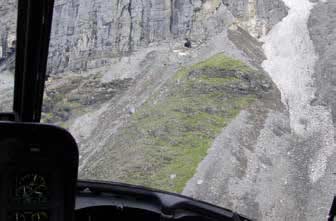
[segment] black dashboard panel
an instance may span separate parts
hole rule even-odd
[[[194,221],[249,221],[251,220],[234,212],[229,210],[184,196],[177,194],[126,184],[107,182],[85,181],[78,181],[77,188],[75,221],[112,221],[124,220],[155,221],[159,220]]]
[[[74,207],[74,203],[75,187],[77,178],[78,158],[78,148],[72,136],[66,131],[60,128],[53,126],[40,124],[22,123],[9,123],[0,123],[0,220],[9,221],[48,221],[71,220]]]

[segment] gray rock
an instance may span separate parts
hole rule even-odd
[[[330,1],[326,3],[319,3],[313,10],[310,18],[309,23],[310,34],[315,46],[315,49],[319,56],[319,59],[315,67],[315,77],[316,81],[315,83],[317,88],[316,97],[313,104],[322,105],[327,105],[331,108],[332,112],[334,125],[336,126],[336,65],[335,67],[336,59],[335,55],[336,47],[336,16],[335,12],[336,8],[336,4],[334,1]]]
[[[13,69],[14,65],[15,50],[16,38],[16,32],[17,10],[17,0],[3,0],[0,4],[0,60],[0,71],[3,71],[5,69]]]
[[[233,24],[238,25],[255,37],[260,36],[266,32],[283,17],[286,15],[286,8],[281,0],[255,0],[251,1],[243,0],[112,0],[55,0],[54,15],[49,57],[48,73],[60,73],[68,70],[81,71],[111,64],[111,58],[124,56],[149,45],[154,42],[183,42],[184,38],[188,37],[194,42],[203,42],[210,37],[223,31]],[[13,67],[15,45],[16,15],[17,2],[13,0],[4,0],[0,5],[0,62],[6,63],[6,67]]]
[[[258,38],[265,34],[277,23],[284,17],[287,15],[287,8],[282,1],[274,0],[239,0],[241,1],[233,0],[223,0],[223,2],[238,20],[238,24],[247,31],[253,36]]]
[[[116,1],[100,0],[57,0],[55,4],[53,26],[50,50],[49,73],[58,73],[67,70],[79,71],[99,67],[111,63],[109,58],[125,56],[154,42],[184,42],[184,38],[188,37],[194,41],[202,41],[225,30],[235,22],[255,35],[261,35],[265,25],[267,31],[286,14],[286,9],[282,1],[278,0],[265,1],[257,0],[247,4],[247,0],[206,0],[120,0]],[[254,18],[259,22],[254,26],[249,24],[254,24]]]
[[[135,107],[131,106],[130,108],[129,106],[128,113],[130,114],[134,114],[136,111]]]

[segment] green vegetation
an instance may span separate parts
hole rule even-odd
[[[189,179],[193,176],[200,161],[205,157],[215,138],[228,123],[243,109],[256,100],[256,94],[252,90],[245,93],[237,93],[234,89],[239,88],[241,84],[249,84],[248,80],[241,76],[248,75],[253,75],[257,72],[241,62],[225,56],[221,53],[209,59],[179,71],[171,82],[166,85],[162,90],[146,103],[133,115],[130,127],[125,128],[122,132],[126,136],[133,133],[130,131],[137,131],[136,139],[130,148],[142,152],[144,157],[143,167],[138,161],[133,169],[127,171],[121,179],[124,182],[142,185],[174,192],[181,192]]]
[[[176,79],[180,79],[186,76],[190,71],[194,70],[198,70],[212,68],[216,68],[226,72],[236,71],[240,71],[244,73],[249,73],[255,71],[250,68],[250,67],[238,60],[233,59],[224,55],[225,54],[218,54],[208,59],[192,66],[188,68],[185,68],[178,72],[175,78]]]
[[[70,76],[66,76],[53,81],[53,84],[58,86],[51,89],[47,85],[45,94],[44,95],[44,100],[42,118],[42,122],[56,124],[63,127],[68,128],[71,119],[77,116],[77,117],[94,110],[102,104],[110,99],[122,91],[127,89],[132,83],[132,79],[125,79],[112,81],[108,83],[102,83],[98,74],[96,74],[91,76],[85,77],[78,75]]]

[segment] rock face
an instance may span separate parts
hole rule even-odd
[[[111,62],[109,58],[123,56],[145,47],[155,42],[172,42],[175,38],[183,42],[185,38],[190,38],[194,42],[204,42],[210,37],[223,31],[233,24],[238,25],[255,37],[259,37],[263,35],[287,13],[285,5],[279,0],[158,0],[56,0],[55,4],[52,34],[50,48],[49,73],[60,73],[66,70],[85,70],[103,66]],[[5,0],[0,6],[1,25],[0,30],[0,62],[6,62],[13,66],[14,51],[15,47],[16,1],[12,0]]]
[[[15,44],[16,35],[17,7],[17,1],[15,0],[3,0],[0,4],[0,19],[1,17],[0,26],[0,70],[3,70],[3,68],[13,68],[14,62],[13,63],[14,58]]]
[[[314,104],[321,105],[329,106],[332,111],[334,125],[336,126],[336,74],[335,76],[336,68],[335,64],[336,60],[335,56],[336,44],[336,31],[334,27],[335,26],[336,18],[335,9],[336,11],[336,5],[334,1],[330,1],[323,4],[321,3],[316,6],[313,10],[310,18],[309,25],[311,37],[315,45],[315,49],[319,56],[319,59],[316,64],[315,69],[315,74],[317,90],[316,97]]]
[[[49,73],[56,73],[68,70],[84,70],[104,66],[110,62],[109,58],[127,55],[154,42],[172,42],[176,39],[183,42],[186,37],[191,38],[193,42],[205,41],[209,37],[221,32],[231,25],[236,24],[247,30],[254,36],[260,36],[264,34],[286,14],[286,6],[279,0],[194,0],[93,0],[57,0],[55,4],[53,26],[50,52]]]
[[[250,33],[254,37],[260,37],[265,34],[277,23],[287,14],[287,9],[282,1],[258,0],[244,0],[240,1],[232,0],[223,0],[223,4],[227,6],[228,8],[237,19],[237,23],[244,29]]]

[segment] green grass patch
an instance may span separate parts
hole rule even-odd
[[[221,78],[223,77],[207,77],[203,76],[199,78],[199,82],[202,83],[209,84],[214,86],[219,85],[217,86],[224,85],[230,83],[232,83],[236,81],[239,81],[239,78],[231,77]]]
[[[230,72],[231,71],[239,71],[244,73],[248,73],[256,71],[252,69],[252,68],[240,61],[227,56],[221,53],[214,56],[206,60],[191,66],[191,67],[181,69],[175,76],[176,81],[177,80],[181,79],[184,77],[189,73],[194,70],[199,70],[204,69],[215,68],[220,69],[224,71]]]
[[[237,94],[229,85],[238,84],[246,80],[233,73],[241,73],[252,74],[256,72],[241,62],[220,54],[187,68],[183,69],[177,73],[174,79],[165,86],[169,91],[165,94],[160,96],[156,94],[133,115],[130,127],[126,128],[123,134],[131,134],[130,129],[138,132],[137,139],[131,148],[137,149],[144,154],[144,167],[138,167],[126,172],[125,176],[121,178],[123,182],[126,182],[179,193],[183,190],[187,181],[194,175],[198,165],[206,155],[215,138],[239,113],[243,109],[247,107],[256,100],[256,94]]]

